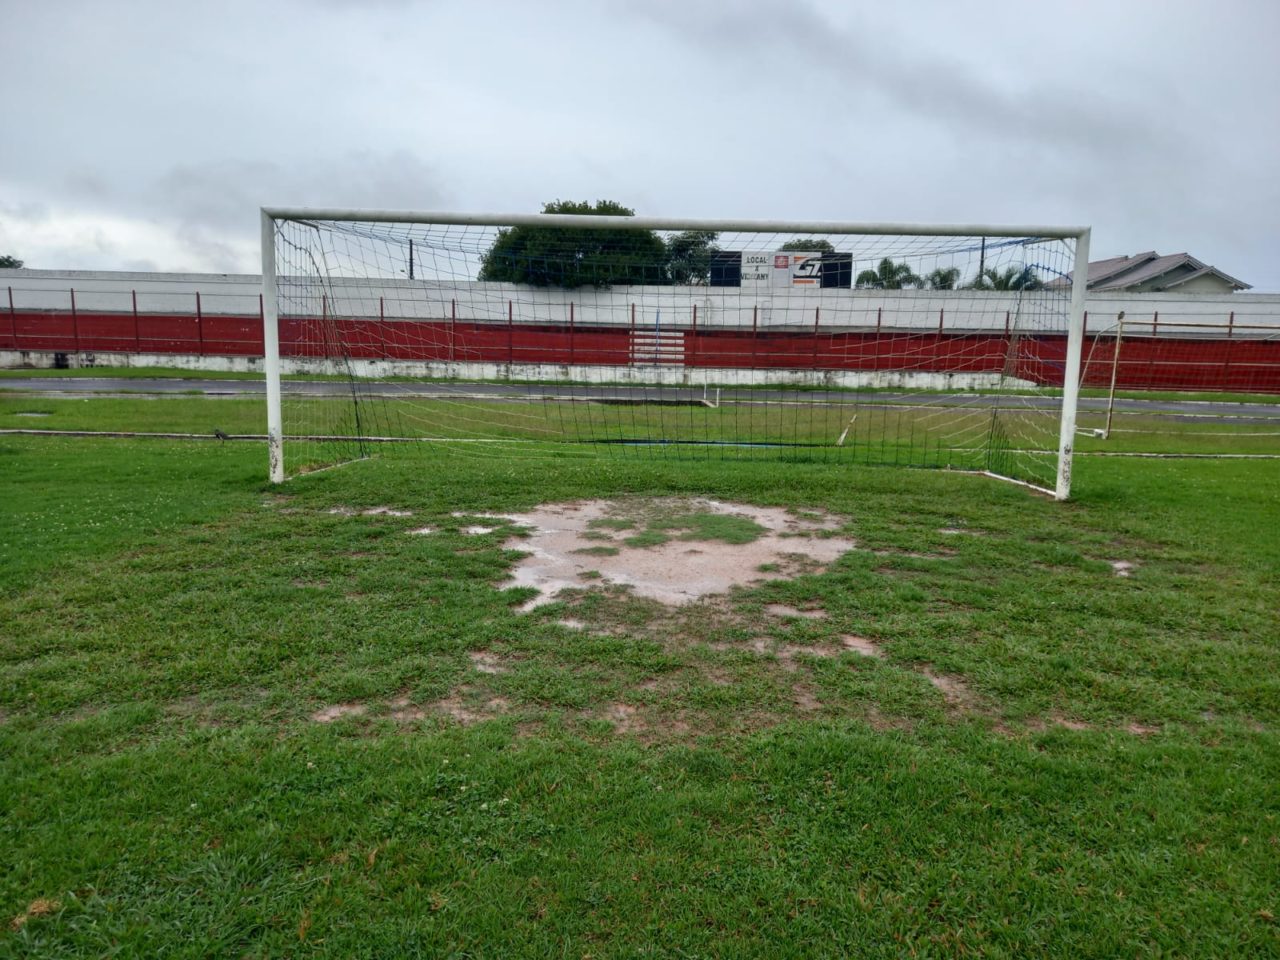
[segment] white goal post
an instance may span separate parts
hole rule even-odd
[[[1090,232],[1089,227],[679,219],[587,214],[476,214],[264,207],[261,212],[264,348],[271,481],[286,479],[286,452],[297,468],[308,469],[420,442],[448,444],[462,456],[498,446],[530,456],[566,440],[559,451],[811,458],[965,469],[1023,483],[1062,499],[1070,496]],[[281,382],[284,374],[307,375],[310,383]]]

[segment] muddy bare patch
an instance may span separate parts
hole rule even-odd
[[[426,526],[408,531],[409,535],[424,536],[433,534],[437,532],[437,528],[430,526]]]
[[[616,732],[623,734],[635,733],[644,727],[637,716],[637,708],[629,704],[618,702],[608,704],[605,708],[603,715],[613,723]]]
[[[769,615],[782,618],[801,619],[823,619],[827,617],[826,612],[820,609],[800,609],[784,604],[767,604],[764,609]]]
[[[388,703],[390,716],[398,722],[411,722],[425,719],[426,715],[425,711],[413,703],[407,695],[401,695]]]
[[[1160,733],[1160,728],[1152,725],[1135,722],[1128,722],[1123,729],[1128,733],[1137,736],[1145,737]]]
[[[809,687],[803,684],[795,684],[792,688],[792,701],[797,709],[806,712],[814,712],[822,709],[822,704]]]
[[[882,658],[884,654],[879,645],[869,639],[855,635],[841,635],[840,640],[844,649],[866,657]]]
[[[382,516],[405,517],[412,516],[412,511],[394,508],[387,506],[379,506],[361,509],[338,505],[330,508],[327,512],[332,515],[347,516]]]
[[[496,654],[486,651],[471,651],[468,655],[474,669],[478,672],[493,675],[506,673],[509,669],[504,660]]]
[[[727,652],[749,652],[758,656],[776,658],[782,669],[788,672],[795,672],[798,667],[797,661],[807,657],[818,659],[829,659],[837,656],[842,652],[842,648],[832,646],[814,645],[809,646],[781,643],[769,637],[756,637],[744,644],[724,643],[715,643],[710,645],[712,649]]]
[[[802,515],[781,509],[727,503],[705,498],[639,498],[620,501],[590,501],[545,505],[525,514],[501,516],[526,530],[529,535],[511,539],[505,546],[528,553],[504,587],[533,587],[539,595],[524,606],[526,611],[551,601],[564,590],[623,587],[635,595],[673,606],[687,604],[705,596],[727,593],[732,587],[785,577],[801,563],[821,569],[857,545],[850,539],[834,535],[843,521],[825,514]]]
[[[889,558],[901,558],[931,560],[940,560],[953,559],[956,555],[956,551],[946,548],[931,552],[912,551],[882,548],[869,551],[875,556]]]
[[[509,701],[501,697],[493,697],[479,703],[475,703],[465,700],[461,692],[456,692],[429,705],[432,711],[445,716],[462,725],[470,725],[494,718],[507,712],[510,707]]]
[[[34,418],[41,418],[50,416],[50,413],[37,411],[22,411],[13,413],[12,416]]]
[[[643,707],[620,701],[616,701],[604,705],[599,711],[587,714],[587,716],[605,720],[612,724],[615,735],[634,736],[645,743],[650,743],[685,737],[691,733],[692,728],[682,714],[663,710],[651,705]]]
[[[941,693],[948,708],[957,711],[968,711],[974,709],[977,705],[977,699],[962,678],[956,676],[938,673],[927,667],[919,669],[924,677]]]
[[[349,702],[325,707],[311,714],[311,720],[318,723],[330,723],[346,717],[361,716],[367,712],[367,707],[359,703]]]
[[[1118,560],[1116,561],[1109,561],[1110,565],[1115,576],[1126,578],[1130,577],[1136,568],[1136,564],[1130,561]]]

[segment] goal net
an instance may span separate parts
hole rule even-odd
[[[1076,264],[1087,262],[1087,230],[658,220],[616,215],[483,216],[268,210],[263,212],[264,309],[273,479],[367,456],[408,456],[428,445],[457,457],[556,458],[571,456],[813,460],[942,468],[990,473],[1068,495],[1083,285],[1070,282]]]

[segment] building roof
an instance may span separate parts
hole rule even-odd
[[[1115,291],[1135,290],[1142,287],[1153,292],[1173,290],[1194,279],[1208,275],[1214,276],[1234,290],[1250,289],[1250,285],[1230,276],[1184,252],[1170,255],[1161,255],[1152,250],[1131,256],[1123,256],[1089,262],[1088,290]]]

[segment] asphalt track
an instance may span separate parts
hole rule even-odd
[[[705,395],[702,387],[640,385],[506,384],[475,382],[391,382],[363,381],[358,384],[359,395],[371,397],[508,401],[574,400],[607,403],[692,404],[718,399],[714,386]],[[32,377],[0,378],[0,391],[54,397],[151,397],[203,395],[211,398],[261,396],[266,390],[262,380],[63,377]],[[962,407],[1010,405],[1010,395],[881,391],[837,391],[758,388],[747,389],[721,388],[718,393],[719,403],[877,404],[895,407]],[[1280,403],[1116,398],[1115,411],[1129,414],[1166,415],[1178,420],[1222,419],[1241,424],[1264,423],[1280,426]],[[351,396],[352,384],[339,380],[285,380],[281,387],[286,396],[341,397]],[[1054,397],[1018,396],[1018,404],[1034,408],[1052,408],[1057,402]],[[1079,400],[1082,410],[1106,410],[1106,398],[1089,397]]]

